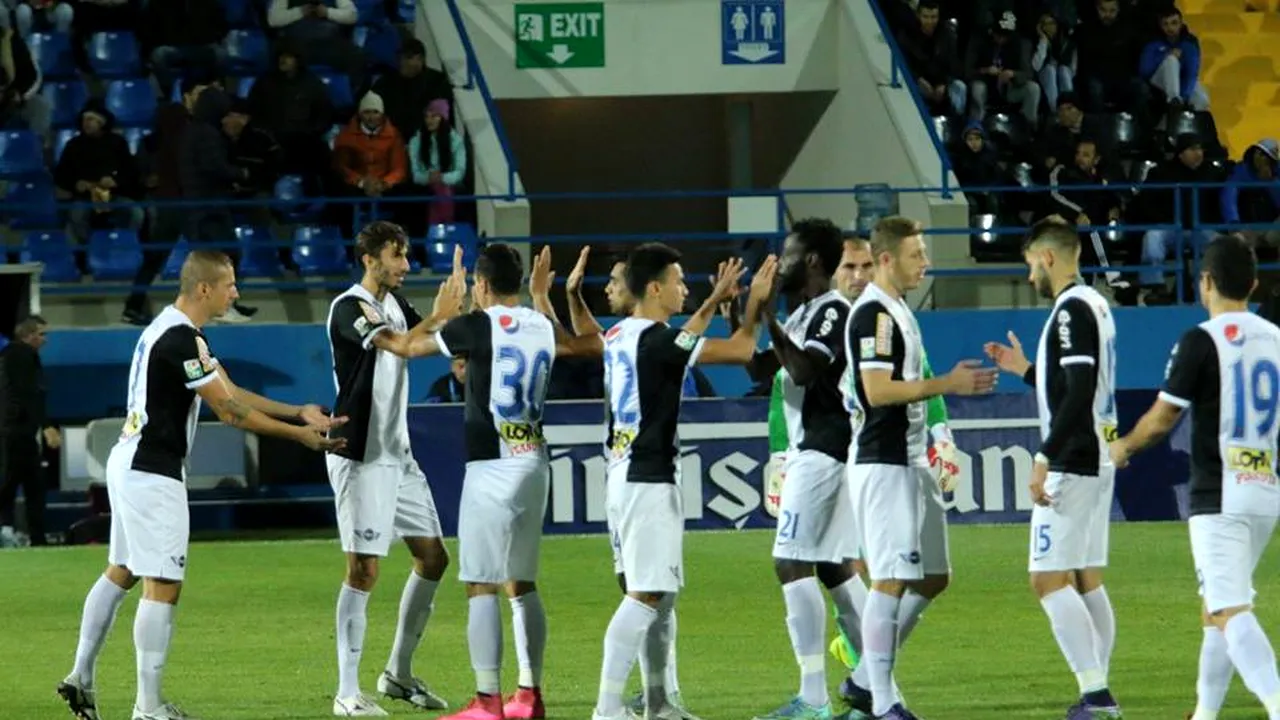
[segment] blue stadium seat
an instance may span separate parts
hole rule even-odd
[[[172,281],[180,278],[181,268],[190,250],[189,245],[185,237],[180,236],[174,244],[161,273],[162,278],[167,281]]]
[[[42,280],[54,282],[79,282],[80,273],[76,264],[72,244],[66,233],[61,231],[31,232],[24,237],[20,257],[23,262],[39,262],[44,264]]]
[[[72,53],[72,45],[68,34],[54,32],[50,33],[33,33],[27,40],[32,57],[44,78],[51,79],[72,78],[76,77],[76,69]]]
[[[282,276],[284,271],[279,258],[278,248],[274,244],[274,239],[269,229],[262,227],[239,226],[235,229],[240,251],[239,267],[237,271],[240,277],[275,278]]]
[[[51,106],[52,122],[54,128],[78,128],[77,123],[78,114],[89,97],[88,89],[82,81],[77,80],[62,82],[46,82],[43,86],[41,93]]]
[[[233,79],[231,88],[238,97],[247,98],[256,80],[256,76],[247,76]]]
[[[143,141],[152,133],[149,127],[135,127],[122,130],[122,134],[126,139],[129,145],[131,153],[137,155],[141,149]]]
[[[374,67],[393,69],[398,67],[401,38],[400,31],[394,26],[385,23],[380,25],[356,27],[353,33],[353,40],[355,44],[363,49],[367,62]]]
[[[276,199],[284,201],[296,201],[300,204],[295,206],[287,205],[276,206],[277,211],[287,220],[291,222],[307,222],[314,221],[320,214],[320,205],[315,202],[306,202],[307,197],[304,191],[303,177],[295,175],[287,175],[280,178],[275,184],[274,195]]]
[[[435,273],[449,273],[452,269],[452,259],[455,245],[461,245],[463,249],[463,262],[466,267],[472,267],[478,255],[479,244],[477,236],[471,225],[465,223],[435,224],[429,228],[427,239],[427,258],[430,269]]]
[[[108,83],[105,99],[107,109],[114,114],[118,125],[122,127],[149,127],[153,125],[157,107],[157,103],[154,91],[150,82],[146,80],[116,80]]]
[[[33,177],[9,183],[4,200],[8,207],[4,214],[8,219],[10,226],[14,229],[44,230],[60,227],[53,181],[48,175],[37,177]]]
[[[347,74],[317,73],[322,82],[326,85],[330,99],[335,108],[349,108],[355,105],[352,89]]]
[[[305,276],[328,275],[346,275],[351,272],[344,241],[338,228],[330,226],[315,227],[311,226],[301,226],[294,231],[293,256],[301,274]]]
[[[63,129],[56,132],[54,147],[53,162],[56,164],[60,158],[63,151],[70,140],[79,133],[73,129]]]
[[[0,132],[0,177],[20,177],[40,173],[44,168],[42,140],[35,133],[28,130],[11,130]]]
[[[254,73],[261,72],[267,69],[269,61],[268,41],[263,33],[258,30],[231,30],[225,38],[225,47],[230,70],[234,73]]]
[[[88,44],[89,64],[96,75],[102,78],[122,78],[137,77],[141,75],[141,64],[138,45],[134,35],[129,32],[102,32],[93,34]]]
[[[142,254],[140,241],[136,232],[131,230],[96,230],[90,236],[88,262],[91,273],[95,279],[106,280],[132,280],[142,261]]]
[[[221,0],[227,22],[230,27],[244,29],[257,27],[259,23],[258,16],[252,0]]]

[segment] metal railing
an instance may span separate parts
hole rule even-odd
[[[490,90],[460,9],[456,0],[446,0],[449,13],[457,30],[463,49],[466,61],[467,83],[465,89],[477,88],[480,95],[507,165],[507,195],[500,199],[509,201],[516,199],[515,191],[518,168],[499,112]]]

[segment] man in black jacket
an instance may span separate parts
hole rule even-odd
[[[295,46],[282,41],[276,52],[274,69],[261,75],[250,90],[247,101],[249,113],[256,124],[274,136],[284,152],[282,173],[302,175],[307,195],[322,195],[322,180],[331,170],[331,150],[324,137],[336,119],[326,87],[317,75],[308,69]]]
[[[40,441],[53,450],[60,446],[61,438],[57,429],[45,421],[45,385],[39,351],[45,341],[46,322],[40,316],[31,316],[16,324],[15,339],[0,352],[0,546],[14,544],[16,536],[14,529],[14,512],[17,488],[22,487],[26,507],[27,529],[32,545],[46,545],[44,524],[45,488],[42,475]]]
[[[453,104],[452,87],[446,74],[425,65],[425,45],[417,39],[408,39],[401,46],[398,72],[383,74],[373,85],[372,91],[384,99],[385,114],[406,142],[418,131],[423,122],[423,114],[428,104],[434,99],[447,99]]]
[[[54,169],[54,180],[60,195],[79,203],[100,203],[138,201],[143,197],[142,183],[136,162],[124,137],[114,132],[115,118],[101,100],[90,99],[81,110],[78,120],[80,132],[67,143]],[[71,235],[79,244],[86,245],[91,230],[109,228],[139,230],[146,215],[139,206],[110,208],[103,206],[80,206],[69,211]]]
[[[1151,127],[1147,107],[1150,97],[1149,85],[1137,75],[1140,48],[1133,18],[1128,15],[1136,10],[1122,12],[1120,0],[1095,0],[1095,11],[1091,13],[1082,11],[1082,22],[1075,34],[1077,41],[1077,88],[1083,88],[1089,111],[1098,113],[1107,112],[1107,105],[1113,105],[1134,115],[1139,124],[1146,128]]]
[[[1107,177],[1102,171],[1102,157],[1095,139],[1082,138],[1077,142],[1073,161],[1057,165],[1050,173],[1050,194],[1054,213],[1081,228],[1081,250],[1080,265],[1085,266],[1097,266],[1107,259],[1099,230],[1086,230],[1082,228],[1104,226],[1121,218],[1121,199],[1119,193],[1105,188],[1108,183]]]
[[[961,69],[957,52],[956,39],[948,24],[940,23],[940,9],[938,0],[920,0],[916,10],[917,24],[899,33],[897,38],[908,67],[915,79],[922,98],[934,115],[963,115],[967,102],[967,87],[961,78]]]
[[[1142,256],[1144,265],[1161,266],[1179,246],[1204,248],[1213,237],[1212,231],[1199,229],[1198,225],[1213,225],[1221,222],[1216,188],[1200,189],[1185,187],[1181,189],[1143,189],[1137,197],[1137,222],[1144,224],[1163,224],[1178,225],[1182,229],[1152,230],[1144,233]],[[1193,134],[1182,134],[1175,139],[1176,155],[1152,168],[1143,184],[1200,184],[1218,181],[1214,168],[1204,161],[1204,153],[1200,138]],[[1158,266],[1139,274],[1140,283],[1147,292],[1146,304],[1161,304],[1167,297],[1163,271]],[[1193,204],[1198,202],[1199,223],[1193,222]],[[1175,192],[1181,195],[1175,206]]]
[[[230,156],[230,141],[223,130],[223,120],[231,112],[231,99],[223,90],[210,86],[200,94],[193,107],[191,121],[183,135],[179,163],[180,182],[185,199],[199,201],[200,205],[188,207],[184,233],[189,243],[219,243],[218,249],[237,261],[235,226],[233,215],[226,201],[234,197],[238,187],[249,180],[249,171],[232,163]],[[246,322],[257,310],[237,303],[220,320],[227,322]]]
[[[1005,12],[985,35],[976,36],[970,40],[965,66],[971,97],[969,116],[971,120],[983,121],[989,100],[999,100],[1018,107],[1032,129],[1038,127],[1038,114],[1042,88],[1032,77],[1030,64],[1031,52],[1029,44],[1017,34],[1017,22],[1013,12]]]

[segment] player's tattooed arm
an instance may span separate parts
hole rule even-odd
[[[339,449],[345,446],[345,440],[326,438],[321,428],[308,425],[292,425],[275,419],[237,398],[234,387],[223,374],[217,381],[209,382],[199,387],[196,391],[215,413],[219,420],[229,425],[254,434],[269,435],[294,441],[315,450],[327,451]]]

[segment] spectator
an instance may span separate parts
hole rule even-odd
[[[970,121],[963,134],[963,144],[952,153],[953,169],[961,185],[967,187],[990,187],[1002,185],[1002,173],[995,150],[988,144],[985,132],[978,121]],[[980,214],[995,214],[999,212],[995,196],[988,192],[972,193],[966,190],[966,196],[970,198],[974,208]]]
[[[1077,84],[1083,86],[1087,110],[1097,113],[1106,112],[1109,104],[1131,112],[1141,125],[1148,128],[1146,107],[1149,96],[1148,83],[1124,68],[1137,68],[1140,48],[1128,17],[1121,14],[1119,0],[1096,0],[1095,11],[1076,32],[1078,61]]]
[[[1106,259],[1097,230],[1087,230],[1083,228],[1120,220],[1121,199],[1117,193],[1098,188],[1108,185],[1108,180],[1100,170],[1101,158],[1096,142],[1088,138],[1082,138],[1077,142],[1073,164],[1058,164],[1050,173],[1050,194],[1054,207],[1053,211],[1082,229],[1082,266],[1098,265],[1100,260]]]
[[[365,61],[363,51],[354,44],[347,35],[346,28],[357,24],[358,12],[353,0],[272,0],[268,10],[268,25],[278,31],[281,39],[289,42],[306,56],[309,62],[336,68],[348,75],[353,92],[358,96],[363,89]]]
[[[380,96],[371,92],[363,97],[359,105],[359,113],[340,132],[336,139],[334,149],[334,164],[341,181],[343,194],[377,199],[395,192],[404,193],[407,186],[410,195],[413,189],[404,182],[409,178],[405,145],[398,132],[386,119],[383,102]],[[335,205],[342,225],[351,236],[355,205]]]
[[[1059,96],[1056,118],[1053,124],[1042,133],[1037,143],[1035,154],[1040,167],[1036,171],[1038,179],[1044,180],[1053,168],[1070,158],[1074,158],[1078,143],[1082,137],[1097,138],[1103,136],[1105,129],[1097,116],[1085,114],[1074,92]],[[1103,147],[1104,156],[1110,149]]]
[[[146,291],[166,262],[172,247],[182,234],[187,208],[171,204],[182,199],[180,163],[182,143],[196,101],[207,87],[218,87],[208,79],[188,79],[182,81],[182,102],[164,104],[158,108],[152,132],[147,138],[139,157],[143,181],[151,197],[163,203],[152,208],[152,219],[143,253],[143,260],[133,281],[133,289],[126,301],[121,321],[146,327],[153,317],[148,308]]]
[[[326,87],[319,77],[304,66],[295,47],[289,44],[281,44],[276,51],[275,69],[264,74],[253,84],[248,97],[247,108],[256,125],[273,135],[282,148],[282,173],[302,175],[307,195],[322,195],[322,178],[331,171],[331,153],[324,137],[334,120],[334,113]]]
[[[9,11],[12,11],[18,33],[22,38],[27,39],[34,30],[48,31],[50,30],[65,34],[70,32],[75,13],[69,2],[57,2],[53,0],[5,0],[0,5],[0,28],[9,28],[11,23]]]
[[[432,100],[441,99],[452,101],[452,87],[446,74],[425,65],[425,48],[422,42],[412,38],[403,43],[400,51],[398,72],[383,74],[373,85],[372,91],[384,99],[386,115],[394,127],[405,137],[409,137],[414,133],[427,106]]]
[[[272,198],[274,186],[279,177],[283,152],[279,144],[272,135],[254,124],[245,99],[233,98],[230,111],[221,121],[224,132],[230,140],[232,162],[247,172],[247,178],[239,184],[235,195],[236,199]],[[271,212],[265,205],[244,208],[252,218],[252,225],[267,226],[271,224]]]
[[[1189,107],[1197,111],[1203,111],[1209,109],[1209,97],[1198,79],[1201,65],[1201,53],[1199,41],[1184,24],[1181,11],[1174,7],[1170,7],[1161,13],[1159,22],[1162,36],[1146,44],[1141,53],[1139,64],[1139,75],[1164,94],[1171,106],[1176,108]]]
[[[81,205],[70,210],[70,233],[79,244],[87,244],[91,229],[125,228],[137,231],[142,225],[146,215],[140,206],[108,207],[104,203],[139,201],[143,196],[143,189],[137,166],[126,139],[114,131],[115,117],[100,100],[90,99],[77,117],[80,132],[67,143],[54,169],[54,178],[59,194],[78,203],[95,203],[92,207]]]
[[[161,97],[168,97],[176,81],[189,69],[202,76],[221,72],[226,66],[226,54],[221,44],[228,31],[225,11],[220,0],[151,0],[144,8],[137,31],[144,58],[148,58],[160,89]]]
[[[78,66],[84,73],[91,73],[91,68],[88,62],[87,45],[93,35],[100,32],[132,32],[136,29],[139,13],[143,0],[77,0],[71,31],[72,49]]]
[[[233,197],[241,183],[247,182],[250,173],[230,162],[230,141],[223,132],[222,122],[231,109],[231,99],[222,89],[211,87],[201,92],[194,104],[191,121],[183,134],[179,166],[183,197],[199,201],[201,205],[185,208],[185,236],[190,243],[221,243],[219,249],[229,255],[235,263],[238,255],[234,247],[235,236],[233,215],[225,201]],[[246,322],[257,311],[238,302],[220,320],[233,323]]]
[[[437,99],[428,105],[423,115],[423,119],[407,148],[414,184],[428,189],[434,199],[427,207],[427,224],[449,223],[453,221],[454,208],[452,200],[455,188],[459,187],[465,178],[468,159],[463,138],[450,124],[451,109],[447,100]]]
[[[1005,12],[985,36],[971,39],[966,65],[972,99],[970,118],[979,121],[984,120],[989,96],[995,96],[1006,102],[1020,106],[1022,114],[1032,128],[1036,128],[1041,94],[1041,89],[1038,83],[1030,78],[1030,52],[1026,43],[1016,35],[1016,20],[1013,12]]]
[[[1280,183],[1276,183],[1278,161],[1280,161],[1280,147],[1274,139],[1266,138],[1249,147],[1230,175],[1220,197],[1222,219],[1225,224],[1275,223],[1280,215]],[[1280,245],[1280,231],[1243,231],[1256,244],[1261,241],[1271,246]],[[1241,186],[1247,183],[1270,183],[1265,186]]]
[[[1071,93],[1074,88],[1074,80],[1077,62],[1075,45],[1069,29],[1061,27],[1057,19],[1051,13],[1043,13],[1036,26],[1037,38],[1031,61],[1031,66],[1037,77],[1046,101],[1051,108],[1057,107],[1060,94]]]
[[[1198,226],[1218,223],[1218,209],[1215,201],[1216,189],[1195,189],[1186,187],[1179,189],[1142,189],[1136,200],[1136,221],[1150,224],[1176,224],[1181,229],[1153,230],[1144,233],[1142,259],[1145,265],[1159,266],[1179,247],[1203,248],[1213,237],[1213,233]],[[1204,162],[1204,151],[1200,138],[1193,134],[1184,134],[1175,139],[1175,155],[1152,168],[1143,184],[1202,184],[1216,182],[1213,167]],[[1143,286],[1144,304],[1167,304],[1172,301],[1165,286],[1163,271],[1156,266],[1139,274],[1139,284]],[[1199,219],[1193,217],[1193,207],[1198,208]],[[1175,193],[1182,196],[1175,201]]]
[[[10,28],[2,28],[0,32],[0,126],[4,126],[16,119],[25,123],[27,127],[41,137],[47,148],[51,142],[52,113],[50,104],[40,93],[42,82],[40,71],[35,62],[25,41]]]
[[[465,357],[453,357],[450,364],[450,372],[438,378],[430,387],[425,402],[432,403],[459,403],[465,401],[465,384],[467,361]]]
[[[39,352],[44,343],[47,324],[42,317],[32,315],[20,321],[15,328],[15,340],[0,350],[0,546],[15,545],[14,512],[17,488],[22,487],[26,506],[27,528],[32,545],[45,545],[44,512],[46,491],[41,464],[40,440],[51,450],[61,445],[61,437],[56,427],[45,421],[45,382]]]
[[[940,12],[938,0],[920,0],[916,13],[917,22],[898,35],[899,46],[904,55],[907,66],[915,77],[922,98],[934,115],[963,115],[967,100],[967,89],[964,81],[960,79],[961,71],[956,48],[956,38],[948,26],[940,23]]]

